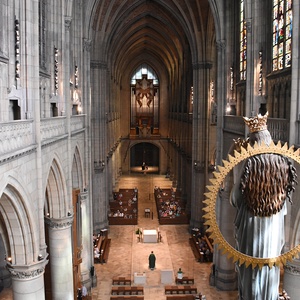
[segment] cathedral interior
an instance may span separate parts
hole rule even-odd
[[[172,297],[157,289],[166,274],[160,273],[167,268],[175,273],[180,265],[188,276],[194,276],[197,293],[204,291],[208,299],[238,299],[237,261],[255,267],[255,262],[235,252],[235,210],[230,201],[232,186],[236,183],[240,164],[237,160],[259,150],[251,150],[240,156],[236,150],[250,134],[243,117],[268,116],[267,126],[275,145],[272,150],[291,159],[295,170],[299,172],[300,121],[300,48],[299,44],[300,0],[180,0],[17,0],[0,0],[0,248],[0,298],[7,300],[55,299],[60,300],[79,299],[79,291],[85,286],[90,299],[117,299],[111,289],[112,276],[129,276],[134,287],[134,272],[142,272],[140,260],[133,254],[148,256],[150,246],[135,239],[137,228],[154,229],[163,236],[157,244],[158,265],[153,274],[145,266],[152,290],[145,285],[143,298],[163,300]],[[282,253],[265,265],[280,267],[280,295],[284,289],[293,300],[299,296],[300,261],[298,256],[300,240],[300,187],[295,186],[291,200],[286,202],[285,222],[280,230],[284,235]],[[189,242],[197,230],[206,236],[212,255],[210,262],[191,264],[195,255]],[[95,260],[93,234],[108,242],[109,259]],[[122,240],[122,252],[130,248],[131,264],[122,275],[115,271],[125,258],[119,254],[117,239]],[[132,198],[124,211],[126,199],[114,199],[122,191],[138,187],[137,205]],[[157,186],[167,189],[172,198],[162,202]],[[163,251],[166,239],[169,245],[168,252]],[[122,210],[113,208],[123,201]],[[183,247],[182,255],[173,255]],[[170,243],[173,234],[177,243]],[[129,244],[127,237],[134,238]]]

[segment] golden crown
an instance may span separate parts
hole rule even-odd
[[[243,116],[244,121],[247,125],[248,126],[251,133],[256,132],[258,132],[267,129],[267,122],[268,112],[263,116],[260,114],[259,114],[255,117],[250,118],[244,117]]]

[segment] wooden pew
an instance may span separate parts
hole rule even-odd
[[[166,285],[165,288],[165,294],[196,294],[197,292],[197,288],[194,286],[190,286],[184,285],[180,286],[170,285]]]
[[[112,296],[111,295],[110,300],[144,300],[144,296],[138,295],[139,296],[134,295],[134,296],[129,295],[125,295],[123,296]]]
[[[206,234],[204,237],[207,244],[211,253],[215,252],[214,251],[214,249],[210,241],[210,240]]]
[[[113,285],[131,285],[131,281],[130,277],[113,277],[112,282]]]
[[[103,249],[103,253],[101,259],[102,259],[101,261],[102,263],[106,263],[107,262],[110,248],[111,239],[105,238],[102,244],[103,244],[103,247],[101,247],[100,253]]]
[[[187,294],[188,295],[168,295],[166,296],[166,300],[195,300],[195,295],[191,295]]]
[[[178,284],[194,284],[194,278],[189,278],[184,276],[182,279],[178,279],[176,276],[175,281],[175,283]]]
[[[143,295],[144,293],[143,287],[137,286],[113,286],[111,290],[111,294],[114,295]]]
[[[197,245],[197,240],[195,236],[194,236],[189,239],[190,245],[194,254],[195,258],[198,262],[200,262],[204,260],[204,255],[200,250],[198,243]]]

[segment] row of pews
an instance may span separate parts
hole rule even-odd
[[[138,219],[138,191],[136,187],[132,189],[121,189],[117,192],[113,192],[113,200],[109,202],[109,210],[108,217],[109,225],[137,225]]]
[[[144,288],[141,286],[131,286],[131,279],[128,277],[113,277],[112,282],[111,296],[110,299],[113,300],[126,300],[124,299],[131,300],[144,300]]]
[[[191,300],[200,299],[205,300],[206,298],[205,296],[200,293],[198,294],[196,285],[195,287],[194,284],[194,278],[190,278],[183,275],[182,279],[177,277],[175,279],[175,283],[178,285],[167,285],[165,286],[165,290],[166,300]]]
[[[195,295],[171,295],[173,296],[167,295],[166,298],[166,300],[193,300],[198,299],[200,298],[195,298]]]
[[[103,228],[94,240],[94,263],[106,263],[108,259],[110,247],[111,239],[108,238],[108,230]]]
[[[165,288],[165,294],[197,294],[197,288],[196,286],[184,285],[166,285]]]
[[[213,248],[211,239],[206,235],[202,236],[200,235],[192,234],[192,235],[189,240],[190,245],[192,249],[195,259],[199,262],[212,262],[213,258],[213,253],[214,249]]]
[[[189,224],[189,216],[187,215],[185,210],[186,202],[182,200],[181,193],[172,188],[164,189],[159,188],[161,187],[155,187],[154,194],[156,205],[159,222],[161,225],[184,224]]]

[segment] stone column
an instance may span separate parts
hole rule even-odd
[[[91,286],[91,279],[90,274],[91,268],[94,264],[93,259],[93,252],[91,240],[92,235],[90,223],[89,212],[90,210],[88,198],[88,193],[80,193],[81,218],[81,222],[82,242],[82,252],[81,275],[81,280],[84,285],[89,289]]]
[[[72,251],[72,232],[71,228],[73,221],[73,216],[62,218],[61,219],[45,218],[45,221],[48,226],[49,238],[49,248],[51,272],[52,297],[56,300],[73,300],[74,295],[73,278]]]
[[[298,299],[300,294],[300,284],[299,286],[300,278],[300,260],[293,260],[292,262],[288,262],[286,266],[284,268],[283,289],[286,290],[286,291],[291,299]]]
[[[299,94],[300,86],[300,76],[299,72],[300,68],[300,62],[299,51],[300,47],[299,36],[300,16],[299,18],[300,12],[300,1],[293,1],[293,15],[299,17],[293,18],[292,45],[292,75],[291,98],[290,116],[289,129],[289,144],[294,145],[299,143],[299,138],[300,134],[299,133],[300,129],[299,122],[297,122],[300,118]]]
[[[91,78],[93,78],[91,93],[92,93],[92,104],[93,110],[91,113],[91,119],[92,139],[93,143],[92,148],[92,159],[94,162],[94,170],[92,174],[93,202],[93,208],[94,230],[98,230],[106,227],[108,222],[107,213],[107,197],[109,188],[107,185],[106,178],[110,178],[108,169],[110,168],[112,152],[107,158],[108,152],[108,146],[106,134],[107,132],[107,116],[106,112],[107,90],[107,66],[106,62],[94,61],[91,64]]]
[[[220,191],[216,206],[218,225],[221,226],[221,231],[225,240],[231,245],[235,248],[234,231],[234,225],[233,221],[236,213],[235,209],[230,205],[230,195],[232,184],[232,177],[228,175],[224,183],[224,188]],[[232,260],[228,259],[226,255],[222,254],[222,250],[219,250],[216,245],[214,248],[214,270],[212,270],[211,278],[214,278],[214,283],[217,288],[221,290],[233,290],[237,289],[237,274],[235,270],[235,265]]]
[[[31,300],[36,299],[41,300],[45,299],[44,282],[44,273],[46,262],[48,261],[44,260],[40,262],[32,265],[26,266],[20,266],[7,264],[7,268],[11,275],[12,280],[13,298],[15,300]]]
[[[208,95],[209,89],[209,75],[212,64],[209,62],[199,62],[193,64],[194,99],[193,116],[193,143],[192,148],[193,154],[192,161],[194,168],[193,170],[191,204],[191,218],[190,225],[193,227],[198,227],[203,228],[203,217],[202,219],[203,212],[202,210],[203,206],[203,197],[208,178],[208,171],[209,155],[208,151],[209,135],[209,118],[208,103],[209,99]]]
[[[253,57],[254,53],[253,48],[253,39],[252,28],[253,26],[252,21],[250,18],[246,19],[247,41],[247,62],[246,79],[247,77],[246,84],[246,116],[254,116],[259,111],[256,111],[256,105],[254,102],[254,97],[253,92],[254,86],[254,82]]]

